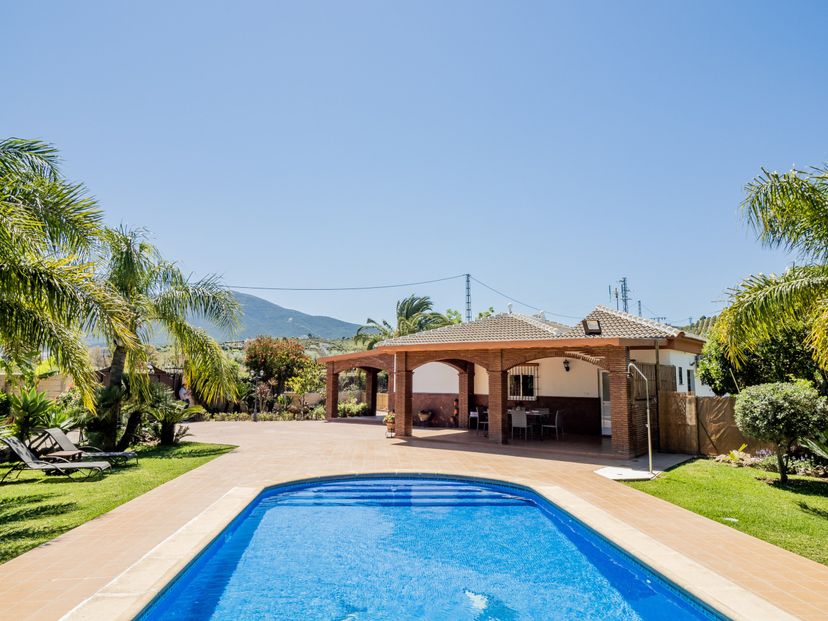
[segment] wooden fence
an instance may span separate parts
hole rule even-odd
[[[388,411],[388,393],[381,393],[377,392],[376,407],[378,411]]]
[[[42,379],[37,382],[37,390],[45,393],[49,399],[54,399],[70,389],[74,384],[72,380],[69,376],[61,374],[56,374],[49,377]],[[21,387],[20,383],[21,379],[19,376],[15,378],[7,378],[4,374],[0,374],[0,390],[6,392],[17,392]]]
[[[691,393],[668,392],[662,394],[659,425],[659,442],[661,451],[709,455],[713,456],[726,453],[746,443],[749,453],[770,446],[746,437],[739,431],[734,419],[734,411],[735,397],[699,397]]]

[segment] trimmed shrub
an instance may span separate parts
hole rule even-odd
[[[777,464],[781,482],[787,482],[787,467],[793,448],[800,439],[814,435],[828,424],[828,403],[809,382],[799,381],[792,383],[776,383],[762,384],[745,388],[737,397],[735,408],[735,421],[740,430],[747,436],[776,444]]]
[[[355,400],[338,404],[338,413],[339,417],[352,417],[369,415],[368,406],[366,403],[358,402]]]

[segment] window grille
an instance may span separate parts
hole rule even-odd
[[[538,365],[520,365],[509,370],[508,375],[508,399],[519,401],[531,401],[536,400],[537,396],[539,369]]]

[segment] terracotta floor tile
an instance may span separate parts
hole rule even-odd
[[[796,616],[812,620],[828,618],[828,568],[748,536],[721,523],[708,520],[646,494],[594,474],[595,469],[613,462],[596,454],[585,458],[556,452],[552,442],[543,451],[517,446],[499,447],[453,431],[449,443],[443,430],[415,430],[415,439],[384,439],[384,427],[361,424],[308,422],[296,423],[230,423],[201,423],[190,425],[196,441],[236,443],[240,448],[178,478],[66,534],[50,544],[0,565],[0,610],[9,611],[16,621],[57,619],[102,588],[234,487],[256,488],[302,478],[356,472],[422,471],[506,479],[536,487],[549,486],[597,509],[626,528],[670,549],[674,558],[694,562]],[[97,612],[109,621],[123,614],[123,603],[115,597],[96,602]],[[785,569],[775,575],[774,567]]]

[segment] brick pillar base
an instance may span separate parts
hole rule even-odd
[[[337,416],[338,407],[339,385],[339,374],[334,372],[334,368],[332,364],[328,364],[326,371],[326,419],[331,420]]]
[[[507,371],[489,371],[489,401],[488,410],[489,432],[489,439],[494,442],[501,443],[506,443],[508,436],[507,429],[508,423],[506,409],[507,411]]]

